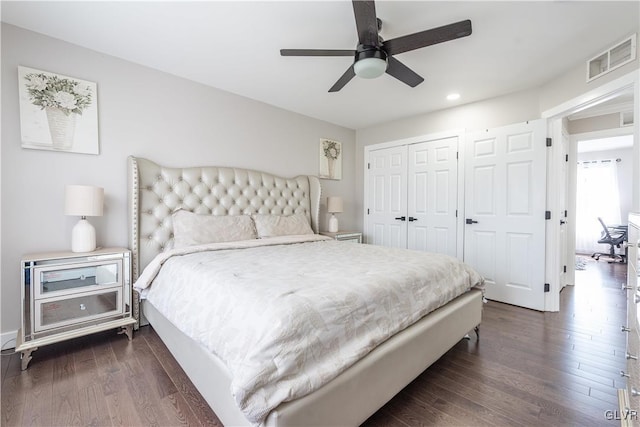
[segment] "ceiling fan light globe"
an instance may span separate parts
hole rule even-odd
[[[380,58],[373,57],[369,58],[364,58],[357,61],[354,65],[354,71],[357,76],[363,78],[367,79],[371,79],[379,77],[384,74],[387,68],[387,61]]]

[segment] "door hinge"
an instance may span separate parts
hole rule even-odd
[[[544,286],[544,292],[550,292],[550,285],[549,283],[545,283]]]
[[[368,207],[367,209],[367,215],[371,214],[370,213],[370,209]]]
[[[565,264],[563,267],[563,273],[566,273],[567,271],[567,267]]]
[[[370,163],[367,164],[367,169],[370,169]]]
[[[551,147],[552,145],[552,138],[546,138],[546,145],[547,147]]]
[[[551,212],[549,211],[545,211],[545,218],[546,220],[550,220],[551,218]]]
[[[459,152],[456,152],[456,159],[459,159]]]
[[[569,158],[568,154],[566,154],[565,157],[565,162],[568,162]]]
[[[458,211],[456,208],[455,215],[456,219],[458,216]]]

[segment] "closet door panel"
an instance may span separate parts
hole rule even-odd
[[[457,179],[457,170],[458,164],[457,157],[458,141],[457,137],[440,139],[408,145],[408,248],[446,254],[456,256],[457,243],[456,217],[458,184]]]
[[[406,146],[400,146],[385,149],[375,150],[370,153],[368,167],[368,180],[369,184],[368,193],[367,237],[369,243],[384,246],[406,248],[407,244],[406,217],[407,193],[407,151]],[[397,219],[404,216],[405,220]]]

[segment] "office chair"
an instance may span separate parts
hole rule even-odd
[[[599,216],[597,220],[601,223],[603,230],[600,238],[598,241],[599,244],[607,244],[611,247],[608,253],[597,252],[591,255],[596,261],[603,255],[611,258],[608,262],[612,263],[619,259],[620,261],[624,263],[626,259],[626,255],[618,254],[615,251],[615,247],[620,248],[627,239],[627,232],[624,228],[608,227]]]

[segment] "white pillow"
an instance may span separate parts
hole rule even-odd
[[[315,234],[314,233],[305,214],[298,214],[300,213],[287,216],[261,214],[257,214],[253,216],[257,233],[259,238],[271,237],[289,235]]]
[[[257,237],[251,216],[247,215],[218,216],[198,214],[180,209],[172,214],[174,237],[174,248],[202,244],[256,239]]]

